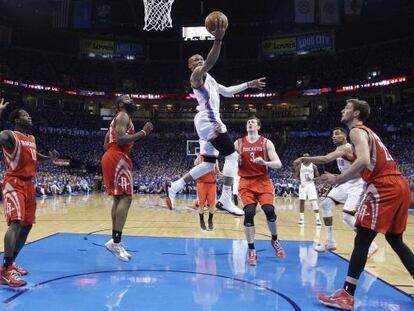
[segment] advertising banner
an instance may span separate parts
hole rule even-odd
[[[114,41],[104,40],[84,39],[80,39],[80,53],[83,54],[87,54],[92,53],[96,55],[113,55],[114,49]]]
[[[143,58],[144,56],[144,45],[140,43],[130,42],[115,42],[114,55],[122,57],[129,56],[134,56],[137,58]]]
[[[301,35],[297,37],[296,42],[296,52],[307,52],[323,50],[330,50],[334,48],[333,41],[333,36],[331,32],[322,32],[324,33],[311,34]]]
[[[262,43],[263,56],[264,55],[275,54],[290,54],[295,53],[296,49],[296,38],[294,37],[287,37],[289,38],[284,38],[265,40]]]

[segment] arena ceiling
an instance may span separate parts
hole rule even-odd
[[[177,23],[197,23],[202,20],[210,11],[219,10],[224,12],[233,20],[238,22],[243,21],[251,21],[269,18],[272,16],[272,12],[277,12],[281,6],[289,4],[281,0],[257,0],[255,1],[247,0],[176,0],[173,4],[172,13],[173,20]],[[71,0],[0,0],[2,7],[2,11],[6,11],[5,17],[10,23],[21,25],[26,25],[34,21],[41,24],[51,18],[53,13],[53,8],[58,2]],[[114,25],[118,26],[121,25],[134,27],[142,24],[144,15],[144,6],[142,0],[108,0],[112,8],[112,17]]]
[[[237,30],[237,34],[273,34],[295,32],[312,31],[322,28],[317,24],[294,24],[294,0],[175,0],[172,9],[172,16],[175,34],[180,26],[194,26],[202,24],[206,15],[210,12],[216,10],[223,11],[229,18],[232,30]],[[364,6],[361,23],[372,23],[369,31],[382,33],[384,30],[390,32],[389,38],[414,34],[414,1],[400,0],[363,0]],[[72,3],[76,0],[0,0],[0,25],[5,24],[24,31],[55,31],[52,27],[53,8],[63,2]],[[81,31],[82,35],[86,33],[121,36],[164,37],[172,37],[172,33],[168,30],[161,33],[147,33],[142,30],[144,23],[144,9],[143,0],[91,0],[111,3],[111,28],[97,30],[93,28]],[[74,32],[71,27],[72,17],[70,12],[67,28],[58,29],[57,32]],[[352,25],[346,23],[336,26],[340,31]],[[401,32],[400,36],[396,32]]]

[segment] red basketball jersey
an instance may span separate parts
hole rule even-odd
[[[7,148],[3,147],[3,151],[6,165],[7,169],[5,177],[11,177],[28,178],[36,176],[37,154],[36,142],[34,136],[30,135],[26,135],[17,131],[11,131],[14,138],[15,144],[13,148]]]
[[[208,183],[216,183],[216,174],[215,169],[210,172],[202,176],[197,179],[197,182]],[[204,161],[204,157],[200,156],[202,157],[202,161]]]
[[[118,146],[117,141],[117,135],[115,130],[116,122],[116,118],[118,114],[113,118],[113,119],[110,125],[109,132],[110,133],[109,138],[108,147],[108,151],[111,150],[125,152],[123,153],[129,154],[133,148],[134,142],[132,142],[126,145],[122,146]],[[134,126],[132,122],[131,118],[129,118],[129,122],[127,127],[126,134],[131,135],[135,134]]]
[[[268,139],[260,135],[256,142],[251,143],[247,140],[247,136],[238,139],[238,152],[240,156],[239,166],[239,170],[238,174],[242,177],[255,177],[260,176],[267,175],[267,167],[253,163],[253,159],[258,157],[262,157],[265,161],[268,160],[267,150],[266,145]]]
[[[372,130],[367,127],[363,125],[358,125],[353,128],[358,128],[363,130],[367,132],[369,139],[370,159],[370,163],[368,167],[364,169],[361,173],[361,177],[368,183],[372,183],[376,179],[380,177],[394,175],[402,175],[398,168],[395,162],[390,153],[380,139]]]

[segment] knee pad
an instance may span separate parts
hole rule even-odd
[[[266,204],[262,206],[262,210],[263,210],[266,216],[267,221],[273,222],[276,221],[277,216],[276,216],[274,208],[274,206],[269,204]]]
[[[256,205],[254,204],[250,204],[244,207],[245,216],[244,214],[244,226],[249,227],[254,226],[254,218],[256,211]]]
[[[189,173],[194,180],[195,180],[204,175],[208,173],[214,169],[215,163],[207,162],[203,162],[199,164],[191,169]]]
[[[238,169],[238,155],[236,151],[234,151],[234,152],[229,155],[228,154],[225,158],[225,161],[223,169],[223,176],[230,177],[234,178],[236,176]]]
[[[217,157],[213,156],[205,155],[203,155],[203,162],[206,162],[215,164],[217,160]]]
[[[336,204],[335,203],[331,198],[327,197],[326,197],[324,201],[323,200],[321,204],[322,216],[325,217],[332,217],[333,214],[332,211]]]
[[[220,133],[217,137],[210,141],[213,146],[218,150],[220,155],[226,157],[234,152],[235,152],[234,144],[233,141],[228,132],[224,132],[226,133]]]
[[[352,212],[344,211],[343,212],[343,222],[349,226],[350,226],[352,230],[355,230],[355,217],[353,213]]]

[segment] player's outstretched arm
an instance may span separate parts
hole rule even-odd
[[[219,88],[219,94],[220,94],[225,97],[231,97],[235,94],[239,93],[249,88],[258,89],[262,89],[266,87],[265,77],[264,77],[257,79],[253,80],[237,85],[235,85],[228,87],[218,84]]]
[[[49,150],[49,155],[44,155],[38,152],[37,153],[37,161],[40,162],[52,162],[58,159],[60,155],[58,151],[54,150],[50,151]]]
[[[346,148],[337,148],[336,150],[327,154],[323,156],[302,157],[299,158],[294,161],[294,164],[299,164],[303,162],[311,162],[315,164],[326,164],[336,160],[338,158],[347,155],[347,151]]]
[[[355,128],[350,131],[350,138],[351,142],[354,146],[356,155],[356,159],[350,167],[346,171],[339,175],[328,174],[324,174],[320,177],[320,181],[330,184],[341,184],[347,181],[355,178],[360,177],[360,173],[363,169],[369,165],[370,161],[369,141],[368,134],[364,130]]]

